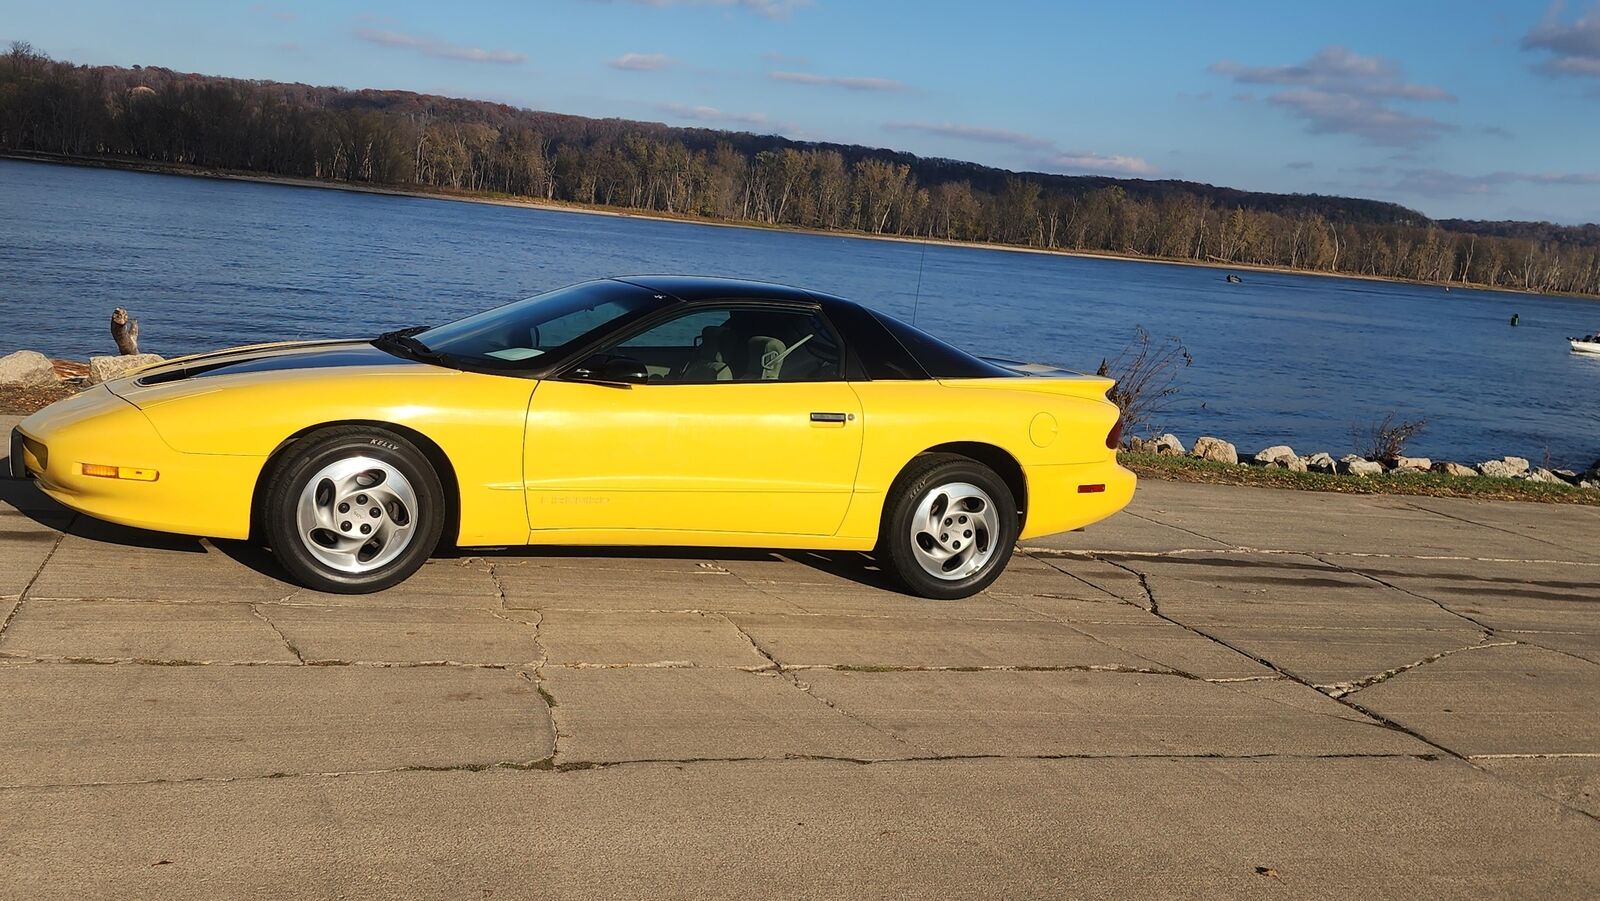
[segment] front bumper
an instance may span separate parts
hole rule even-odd
[[[31,474],[26,466],[23,456],[24,450],[24,439],[19,427],[11,429],[8,462],[9,475],[13,478],[21,479],[28,478]]]
[[[14,476],[33,479],[44,493],[70,509],[102,520],[152,530],[222,538],[248,538],[255,482],[265,461],[263,457],[180,453],[166,444],[143,413],[101,385],[26,417],[12,432],[9,469]],[[89,476],[82,471],[85,463],[153,470],[159,475],[150,481]]]

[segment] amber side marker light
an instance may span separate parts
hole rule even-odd
[[[157,470],[144,468],[115,466],[111,465],[80,463],[82,473],[87,476],[149,482],[157,481],[159,474]]]
[[[1080,484],[1077,489],[1078,493],[1086,494],[1097,493],[1104,493],[1106,486],[1102,483],[1097,484]]]

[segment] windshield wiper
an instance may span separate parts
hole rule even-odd
[[[380,349],[423,362],[449,366],[446,354],[432,350],[413,336],[427,330],[429,326],[414,326],[386,332],[373,339],[371,343]]]

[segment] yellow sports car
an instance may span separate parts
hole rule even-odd
[[[584,282],[437,327],[397,330],[373,340],[262,344],[173,360],[83,392],[26,418],[12,435],[11,467],[57,501],[93,517],[145,529],[266,542],[293,578],[314,589],[351,593],[378,591],[409,577],[440,545],[675,545],[872,551],[916,595],[954,599],[978,592],[1000,575],[1018,539],[1075,529],[1109,516],[1130,502],[1136,479],[1115,461],[1122,426],[1106,379],[977,358],[887,316],[839,298],[794,288],[722,279],[647,277]]]

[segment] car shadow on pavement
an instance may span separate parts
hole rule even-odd
[[[902,590],[882,570],[870,554],[859,552],[809,551],[700,547],[647,547],[516,546],[493,548],[439,548],[433,559],[487,558],[609,559],[774,562],[788,561],[867,587],[898,592]],[[0,478],[0,501],[41,526],[97,542],[127,547],[204,554],[208,544],[235,562],[262,575],[291,585],[289,577],[266,547],[248,541],[200,538],[153,531],[109,523],[72,512],[44,495],[30,480]]]
[[[748,548],[635,546],[601,547],[543,545],[526,547],[466,548],[441,549],[434,558],[482,557],[487,559],[506,558],[658,560],[773,562],[792,562],[863,586],[897,592],[903,591],[882,569],[869,553],[850,551],[816,551]]]
[[[78,514],[62,506],[40,491],[31,480],[0,479],[0,501],[39,525],[74,536],[109,544],[203,554],[205,550],[200,538],[152,531],[113,524]]]

